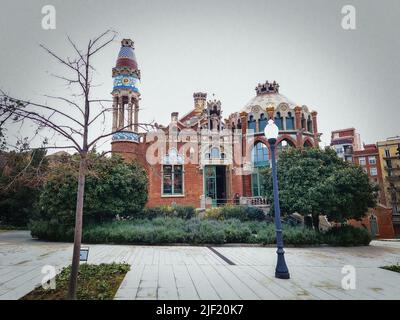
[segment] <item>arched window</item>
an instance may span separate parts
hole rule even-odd
[[[251,180],[252,196],[261,196],[265,194],[264,189],[264,185],[262,180],[263,176],[259,172],[259,167],[269,166],[269,154],[267,146],[261,142],[257,142],[253,148],[252,153],[252,160],[254,167],[255,167],[251,176]]]
[[[214,159],[219,159],[220,157],[220,152],[219,148],[215,147],[212,147],[211,150],[211,158]]]
[[[250,115],[248,121],[248,129],[250,130],[254,130],[255,133],[256,130],[256,121],[254,120],[254,116],[252,115]]]
[[[312,121],[310,116],[308,116],[307,125],[307,131],[309,132],[313,132],[313,128]]]
[[[261,114],[259,120],[258,119],[259,123],[259,131],[262,132],[263,132],[267,123],[267,119],[266,119],[264,114]]]
[[[306,120],[303,112],[302,114],[301,121],[301,125],[302,129],[307,129],[306,126]]]
[[[267,146],[263,143],[261,142],[257,142],[253,148],[252,153],[252,160],[253,164],[255,167],[268,166],[269,164],[269,154]]]
[[[275,117],[274,120],[275,124],[278,126],[279,130],[283,130],[283,123],[282,118],[280,112],[277,112]]]
[[[291,112],[288,112],[286,119],[286,130],[293,130],[295,129],[294,124],[294,117],[293,117]]]

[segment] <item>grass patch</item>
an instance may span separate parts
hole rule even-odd
[[[381,267],[382,269],[389,270],[395,272],[400,273],[400,265],[393,265],[389,266],[385,266]]]
[[[98,265],[88,264],[81,264],[79,270],[78,279],[77,300],[109,300],[113,299],[122,281],[126,274],[130,269],[130,265],[123,263],[113,263],[109,264],[102,264]],[[51,289],[45,290],[40,286],[20,299],[23,300],[64,300],[67,298],[69,278],[71,266],[69,266],[64,268],[56,277],[56,289]]]

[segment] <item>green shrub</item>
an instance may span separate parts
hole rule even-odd
[[[201,221],[197,232],[193,234],[192,239],[193,243],[200,244],[221,244],[225,242],[225,236],[224,231],[220,228],[220,224],[218,221],[208,220]]]
[[[90,169],[86,177],[84,201],[84,223],[87,225],[112,220],[117,214],[121,217],[134,215],[141,212],[147,200],[147,176],[145,171],[137,162],[126,163],[119,157],[95,159],[96,155],[91,155],[89,163]],[[78,162],[71,159],[66,163],[62,163],[53,168],[46,181],[40,193],[36,213],[31,220],[48,221],[53,220],[57,223],[66,226],[74,226],[75,216],[77,185]]]
[[[243,243],[276,244],[276,238],[275,225],[266,221],[247,221],[243,222],[237,219],[218,220],[214,219],[201,219],[197,218],[185,219],[174,217],[157,217],[153,219],[136,219],[132,220],[107,222],[102,224],[83,227],[83,241],[87,243],[143,244],[159,244],[178,243],[201,244]],[[339,245],[368,245],[371,238],[366,230],[355,228],[351,226],[346,226],[339,228],[334,228],[325,233],[318,233],[311,229],[284,225],[283,230],[284,245],[316,245],[320,244]],[[35,221],[30,224],[32,236],[45,240],[58,241],[73,241],[73,228],[60,225],[53,221]]]
[[[219,208],[207,208],[205,211],[204,218],[206,219],[223,220],[223,215],[222,217],[221,209]]]
[[[234,219],[230,219],[232,220],[227,220],[224,226],[225,241],[228,243],[245,243],[249,242],[250,236],[251,238],[252,233],[249,227],[238,220]]]
[[[330,229],[322,235],[324,242],[327,244],[335,246],[358,246],[362,245],[367,246],[371,242],[372,238],[370,234],[366,229],[358,228],[354,227],[350,225],[341,225],[343,226],[334,227]]]
[[[246,215],[248,220],[258,220],[260,221],[265,220],[265,214],[263,210],[257,207],[253,206],[247,206],[245,210],[246,210]]]
[[[237,219],[241,221],[243,221],[247,220],[246,208],[243,206],[232,205],[229,205],[221,207],[221,214],[224,218],[225,219]]]
[[[196,212],[195,213],[195,208],[193,206],[183,205],[177,205],[175,206],[157,206],[149,208],[145,208],[140,216],[142,218],[153,219],[159,217],[176,217],[184,219],[190,219],[195,216]]]
[[[174,207],[174,211],[176,212],[176,217],[184,219],[190,219],[195,216],[196,212],[194,207],[193,206],[185,205],[178,206],[180,205]]]

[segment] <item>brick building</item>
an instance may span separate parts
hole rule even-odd
[[[380,189],[378,199],[378,204],[376,208],[370,209],[363,219],[360,221],[351,220],[350,222],[354,225],[359,226],[363,226],[369,230],[373,236],[383,238],[394,238],[395,234],[392,219],[392,212],[391,208],[387,207],[386,195],[385,195],[381,162],[379,155],[378,147],[374,144],[366,144],[363,149],[354,151],[353,156],[353,162],[361,167],[367,173],[370,180],[378,185]]]
[[[331,136],[331,145],[335,150],[339,157],[348,162],[353,162],[353,153],[356,151],[361,150],[361,146],[360,135],[356,132],[355,128],[348,128],[346,129],[341,129],[332,131]]]
[[[393,213],[392,218],[396,234],[400,234],[400,137],[393,137],[386,140],[377,142],[377,146],[379,151],[379,156],[382,174],[382,184],[385,195],[386,205],[391,208]]]
[[[218,205],[238,200],[241,197],[259,197],[262,193],[262,185],[259,169],[270,165],[270,147],[263,133],[267,120],[273,118],[280,130],[277,152],[285,148],[293,147],[298,148],[318,146],[320,139],[317,122],[317,112],[310,110],[307,106],[295,104],[280,93],[279,86],[275,81],[256,85],[256,94],[242,109],[223,118],[222,103],[218,100],[207,100],[207,93],[198,92],[193,94],[193,105],[188,107],[188,112],[182,116],[172,111],[170,123],[164,126],[156,124],[150,131],[143,132],[138,124],[140,93],[138,89],[140,74],[134,52],[133,40],[124,39],[112,74],[114,79],[113,98],[113,129],[118,132],[112,137],[112,152],[128,159],[137,159],[146,168],[149,177],[148,206],[179,204],[189,204],[198,207],[208,204]]]

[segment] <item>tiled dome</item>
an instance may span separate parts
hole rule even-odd
[[[265,108],[270,105],[272,105],[276,108],[282,103],[287,104],[291,108],[293,108],[297,105],[285,96],[279,93],[279,86],[276,82],[270,83],[267,81],[266,83],[260,84],[256,87],[256,91],[257,95],[250,100],[242,110],[242,111],[249,112],[251,111],[252,107],[256,106],[260,106],[261,108]]]
[[[134,48],[133,41],[129,39],[123,39],[121,42],[122,45],[117,58],[116,67],[118,68],[123,67],[127,67],[131,68],[135,70],[138,68],[136,58],[134,51]]]

